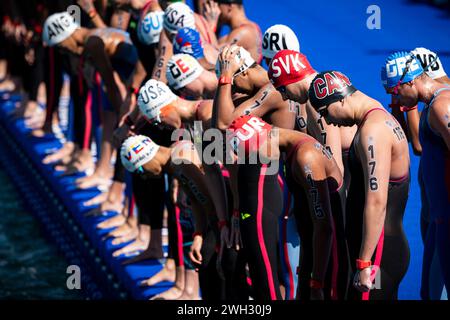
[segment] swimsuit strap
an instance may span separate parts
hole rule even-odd
[[[431,100],[428,105],[429,106],[431,106],[432,105],[434,101],[441,92],[444,91],[450,90],[450,87],[446,86],[448,87],[441,88],[435,91]]]
[[[378,110],[382,110],[382,111],[386,112],[386,110],[382,108],[376,107],[377,108],[373,108],[366,112],[362,119],[361,124],[365,122],[369,114],[373,112],[374,111]]]

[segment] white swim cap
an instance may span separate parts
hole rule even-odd
[[[140,168],[146,163],[152,160],[156,154],[160,146],[155,143],[149,138],[145,136],[141,135],[136,135],[128,138],[124,141],[122,145],[120,154],[122,163],[125,168],[130,172],[134,172]]]
[[[167,64],[166,75],[168,82],[170,86],[177,90],[186,86],[192,82],[200,76],[204,69],[197,61],[195,58],[190,55],[186,54],[176,54],[170,58]]]
[[[247,50],[242,47],[241,47],[234,45],[235,46],[231,46],[230,50],[239,50],[239,52],[235,55],[235,59],[237,63],[238,62],[242,59],[243,59],[243,63],[240,68],[236,73],[236,74],[244,72],[246,70],[252,66],[255,62],[251,55]],[[216,75],[219,79],[220,75],[220,67],[219,60],[217,60],[215,68]]]
[[[420,47],[413,50],[412,53],[417,57],[425,71],[425,72],[430,78],[435,79],[440,78],[446,76],[446,73],[442,64],[439,58],[436,53],[431,51],[428,49]]]
[[[71,36],[74,31],[80,27],[78,23],[74,19],[68,12],[62,12],[50,15],[46,20],[44,24],[43,35],[43,42],[50,47],[56,45]]]
[[[140,41],[141,42],[147,45],[158,43],[160,38],[160,34],[163,29],[163,25],[164,13],[163,11],[154,11],[150,12],[146,15],[139,21],[137,34]]]
[[[140,88],[138,98],[138,105],[142,114],[146,116],[150,120],[155,120],[159,122],[161,121],[160,118],[161,109],[173,102],[178,98],[170,89],[167,85],[160,81],[154,79],[150,79]]]
[[[189,6],[181,2],[177,2],[170,5],[166,8],[164,18],[164,28],[170,33],[175,35],[180,28],[187,27],[196,29],[195,24],[195,18],[194,13]]]
[[[298,38],[295,34],[289,27],[285,25],[278,24],[272,26],[265,31],[263,38],[262,53],[265,58],[272,59],[275,54],[279,51],[287,49],[296,51],[300,53],[300,46]]]

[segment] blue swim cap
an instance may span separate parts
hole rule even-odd
[[[197,59],[204,58],[204,53],[199,32],[192,28],[184,27],[179,29],[173,41],[173,48],[174,54],[180,54],[178,53],[188,54],[195,57]]]
[[[394,87],[399,84],[400,79],[402,84],[409,82],[413,80],[424,72],[421,64],[414,55],[408,52],[404,51],[400,51],[390,54],[381,69],[381,78],[384,88],[390,88]]]

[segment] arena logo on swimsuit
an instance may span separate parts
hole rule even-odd
[[[386,66],[387,76],[388,78],[397,77],[402,75],[406,66],[406,63],[409,58],[410,57],[401,57],[394,60],[388,62]],[[411,64],[410,63],[409,72],[413,72],[419,68],[420,68],[419,64],[418,64],[417,60],[413,60]]]
[[[56,36],[60,33],[64,32],[66,28],[68,28],[71,24],[71,22],[65,17],[67,16],[60,16],[58,21],[55,21],[51,23],[52,24],[48,26],[48,31],[49,39],[52,39],[52,37]]]
[[[335,71],[334,72],[326,73],[324,75],[325,80],[321,78],[316,79],[313,84],[315,94],[318,99],[322,99],[328,96],[333,94],[338,91],[341,91],[347,87],[352,85],[350,81],[346,76],[339,72]]]
[[[272,76],[276,78],[280,76],[282,74],[282,70],[281,67],[285,70],[287,74],[291,74],[291,71],[299,72],[300,70],[308,68],[301,62],[300,57],[298,54],[292,55],[294,54],[290,54],[285,57],[285,60],[283,57],[277,58],[272,61],[272,68],[273,72]]]
[[[286,42],[285,36],[283,33],[281,40],[282,44],[280,48],[279,42],[280,38],[280,34],[276,33],[266,33],[264,36],[263,43],[263,47],[264,49],[268,49],[270,45],[270,50],[275,51],[279,51],[283,49],[287,49],[288,48]]]

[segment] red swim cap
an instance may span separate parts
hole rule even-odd
[[[295,82],[298,82],[304,79],[308,76],[316,72],[311,66],[305,55],[293,50],[281,50],[274,56],[270,63],[268,74],[271,81],[273,85],[277,88],[281,86],[285,86]]]
[[[232,132],[229,142],[236,153],[240,149],[245,151],[245,155],[252,153],[257,152],[262,144],[266,141],[268,136],[268,132],[272,129],[272,126],[261,119],[252,115],[243,115],[233,121],[229,128]]]

